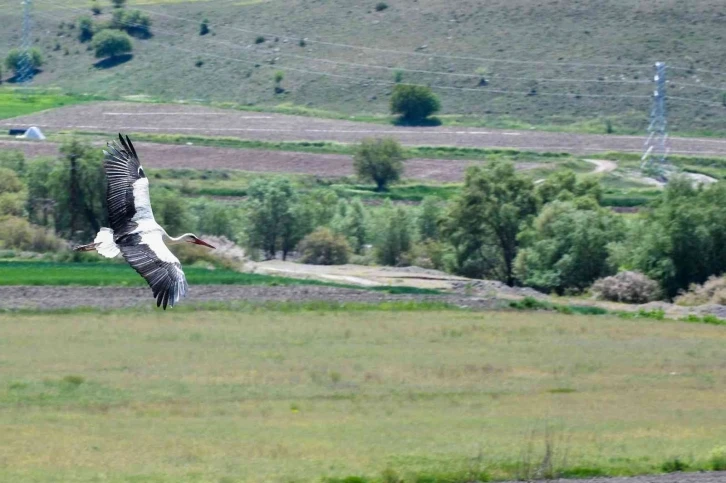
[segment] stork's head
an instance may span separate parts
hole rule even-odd
[[[189,234],[185,234],[183,238],[184,241],[190,243],[205,246],[213,249],[217,248],[202,240],[195,235],[190,233]]]

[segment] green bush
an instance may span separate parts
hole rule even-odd
[[[0,221],[0,248],[5,249],[13,249],[25,251],[41,252],[53,252],[61,250],[66,244],[47,229],[30,224],[27,220],[16,217],[8,217]]]
[[[375,7],[375,10],[378,12],[388,9],[388,5],[384,2],[378,2]]]
[[[130,53],[133,48],[131,38],[125,33],[106,29],[101,31],[93,37],[92,47],[95,51],[95,56],[98,58],[108,57],[113,58],[121,55]]]
[[[354,157],[354,167],[358,176],[363,179],[373,181],[376,185],[376,191],[385,191],[390,183],[394,182],[399,180],[404,170],[403,161],[403,150],[399,142],[392,138],[376,139],[369,138],[363,140],[357,148]]]
[[[721,446],[713,449],[709,456],[709,460],[712,471],[726,471],[726,446]]]
[[[255,40],[255,44],[261,44],[265,42],[265,37],[260,35],[261,36],[257,36]]]
[[[95,32],[95,27],[93,22],[91,18],[87,16],[84,16],[79,19],[79,40],[82,42],[86,42],[91,40]]]
[[[6,58],[5,63],[6,67],[17,74],[22,67],[25,54],[21,51],[17,49],[11,49]],[[29,52],[29,57],[30,65],[33,70],[39,69],[43,63],[43,58],[41,52],[38,48],[32,47]]]
[[[440,110],[440,102],[436,96],[429,87],[417,85],[397,84],[394,88],[390,103],[391,111],[393,115],[400,115],[400,120],[406,123],[413,124],[418,124],[422,123],[430,116]]]
[[[299,248],[302,262],[317,265],[339,265],[347,263],[350,255],[350,247],[344,236],[334,233],[328,228],[322,227],[305,237],[300,243]]]
[[[203,36],[208,34],[210,31],[208,24],[208,20],[207,19],[203,19],[200,25],[199,35]]]
[[[113,3],[114,8],[122,8],[125,6],[126,2],[126,0],[111,0],[112,5]]]

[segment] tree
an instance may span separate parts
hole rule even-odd
[[[393,138],[374,139],[369,138],[363,140],[357,148],[354,157],[354,167],[358,176],[363,179],[370,180],[376,183],[376,191],[386,191],[389,184],[398,180],[403,172],[403,151],[400,144]]]
[[[108,28],[126,31],[129,35],[140,38],[147,38],[151,36],[150,28],[152,21],[149,15],[138,10],[127,11],[125,10],[115,10],[112,14],[112,18]]]
[[[26,59],[26,55],[21,51],[17,49],[11,49],[6,58],[5,63],[6,67],[11,70],[17,75],[22,68],[24,60]],[[43,59],[41,51],[38,48],[34,47],[30,49],[28,59],[30,63],[30,67],[34,70],[39,69],[43,63]]]
[[[420,212],[417,221],[417,227],[420,241],[435,240],[439,239],[439,225],[441,214],[441,207],[438,199],[431,197],[425,197],[420,207]]]
[[[111,0],[114,7],[115,8],[119,9],[124,7],[126,3],[126,0]]]
[[[390,103],[392,115],[400,115],[400,120],[409,124],[418,124],[422,123],[430,116],[440,110],[440,103],[438,99],[428,86],[397,84],[394,88]]]
[[[342,220],[337,224],[336,229],[346,237],[355,254],[361,254],[369,240],[368,217],[365,208],[359,199],[355,199],[350,205],[346,211],[342,216]]]
[[[344,236],[333,233],[329,228],[321,227],[316,230],[305,237],[300,243],[301,260],[305,263],[320,265],[340,265],[348,262],[350,251],[350,247]]]
[[[132,47],[131,38],[125,33],[106,29],[101,31],[95,35],[91,44],[97,58],[107,57],[114,58],[128,53],[132,51]]]
[[[532,227],[522,231],[519,236],[519,241],[523,248],[518,252],[515,262],[515,274],[521,283],[547,292],[554,291],[561,295],[567,292],[580,292],[588,288],[595,280],[614,273],[613,267],[608,263],[609,254],[608,247],[610,243],[621,241],[625,232],[621,219],[612,211],[597,207],[593,209],[579,209],[573,201],[554,201],[546,206],[535,220]]]
[[[0,167],[0,218],[7,216],[23,216],[27,197],[27,192],[17,173],[9,168],[4,168]]]
[[[570,170],[556,172],[552,174],[536,187],[536,193],[539,201],[543,205],[556,200],[569,200],[574,198],[589,197],[598,204],[602,201],[603,191],[598,179],[594,176],[587,176],[578,178],[574,172]]]
[[[375,249],[375,257],[377,262],[383,265],[398,266],[402,261],[403,257],[411,248],[410,222],[404,207],[398,207],[394,208],[388,203],[380,215],[382,218],[382,229],[379,234],[379,239]]]
[[[81,42],[85,42],[89,41],[93,38],[95,27],[91,18],[87,16],[84,16],[79,19],[79,39]]]
[[[289,180],[285,179],[277,180],[257,180],[252,183],[248,191],[250,200],[248,204],[247,237],[247,243],[250,248],[262,250],[266,258],[271,259],[275,258],[278,251],[282,251],[283,261],[288,254],[307,233],[305,229],[310,225],[305,224],[304,213],[297,204],[298,197]]]
[[[726,204],[726,187],[721,182],[705,188],[694,188],[689,180],[684,178],[674,178],[669,183],[662,196],[641,219],[633,222],[624,241],[611,247],[613,262],[622,270],[637,270],[658,281],[667,296],[672,297],[692,284],[703,284],[711,275],[719,275],[726,272],[726,252],[723,248],[726,244],[726,212],[722,209]]]
[[[166,188],[158,188],[152,190],[150,197],[155,220],[170,234],[174,236],[190,231],[193,221],[190,210],[189,204],[183,196],[178,193]]]
[[[455,255],[454,270],[462,275],[481,278],[485,277],[499,279],[510,285],[514,284],[514,262],[519,246],[517,235],[537,211],[537,207],[532,181],[516,173],[513,162],[495,162],[484,167],[472,167],[467,170],[465,184],[460,195],[452,201],[442,227],[444,235],[454,248]]]

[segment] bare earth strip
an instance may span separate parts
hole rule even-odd
[[[56,130],[67,129],[112,132],[142,132],[191,134],[236,137],[242,139],[271,140],[296,140],[352,142],[371,136],[394,136],[407,145],[443,145],[469,147],[510,148],[533,151],[566,152],[577,154],[611,151],[642,152],[644,138],[639,136],[592,135],[568,133],[448,127],[401,127],[265,113],[256,113],[179,104],[170,105],[115,102],[101,102],[66,107],[6,120],[0,123],[0,127],[25,127],[34,125],[43,129]],[[726,139],[670,138],[671,152],[675,154],[706,155],[726,155]]]
[[[182,303],[226,302],[230,301],[241,302],[247,301],[257,303],[272,301],[285,302],[306,302],[313,301],[367,303],[424,301],[448,303],[455,306],[482,309],[492,308],[496,302],[492,299],[451,295],[394,295],[381,292],[322,286],[279,286],[275,287],[216,285],[191,286],[189,297]],[[25,286],[0,286],[0,309],[60,309],[84,307],[92,307],[110,309],[139,306],[153,307],[155,303],[150,289],[141,287],[73,287]]]
[[[148,143],[135,143],[145,166],[152,169],[175,168],[206,169],[228,169],[255,172],[304,174],[330,178],[349,176],[354,174],[352,158],[346,155],[308,153],[179,145]],[[406,178],[444,182],[455,182],[463,180],[466,167],[482,162],[458,160],[419,159],[406,160]],[[49,142],[0,140],[0,149],[15,149],[23,151],[28,158],[58,155],[59,144]],[[518,163],[517,169],[533,169],[543,165],[540,163]],[[95,143],[101,149],[104,143]]]

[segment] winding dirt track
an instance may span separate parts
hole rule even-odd
[[[371,136],[392,136],[409,145],[443,145],[469,147],[507,147],[533,151],[566,152],[577,154],[611,151],[642,153],[644,138],[640,136],[592,135],[515,130],[447,127],[400,127],[276,114],[259,113],[177,104],[156,104],[117,102],[100,102],[60,108],[2,121],[0,127],[26,127],[34,125],[42,129],[55,130],[69,129],[108,132],[144,132],[190,134],[237,137],[243,139],[272,140],[296,140],[352,142]],[[670,138],[671,152],[675,154],[708,155],[726,156],[726,139]]]

